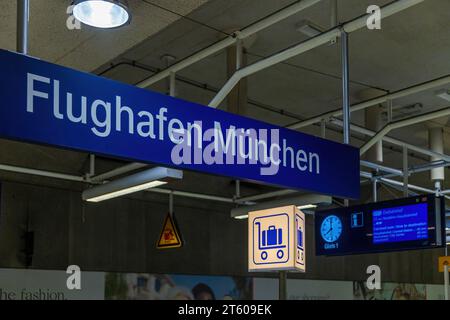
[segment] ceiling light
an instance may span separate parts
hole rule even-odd
[[[89,202],[98,202],[141,191],[156,187],[167,183],[173,179],[181,179],[183,175],[183,172],[179,170],[171,169],[161,167],[158,167],[139,172],[135,174],[106,183],[102,185],[96,186],[82,192],[82,199]]]
[[[126,0],[75,0],[73,3],[73,14],[76,19],[87,25],[99,28],[115,28],[123,25],[130,21],[131,16],[129,12],[128,4]]]
[[[313,209],[317,208],[317,205],[312,204],[309,204],[305,205],[297,206],[298,209],[301,210]]]
[[[284,198],[270,201],[260,202],[256,204],[252,205],[245,206],[245,205],[234,208],[231,210],[230,214],[232,218],[241,220],[248,218],[248,212],[268,209],[290,205],[294,205],[300,210],[314,209],[319,206],[326,206],[332,204],[332,198],[329,196],[313,194],[302,194],[297,196]]]

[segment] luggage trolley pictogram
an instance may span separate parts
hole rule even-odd
[[[284,255],[284,251],[282,249],[286,248],[286,245],[283,245],[283,231],[281,228],[277,228],[273,225],[269,226],[268,230],[261,230],[261,222],[254,222],[258,227],[258,248],[261,252],[261,259],[266,260],[268,256],[267,250],[274,250],[278,249],[276,254],[278,259],[282,259]]]
[[[296,246],[297,248],[296,262],[304,266],[304,245],[303,241],[304,227],[304,219],[297,215],[296,214],[295,220],[296,220],[297,240]]]

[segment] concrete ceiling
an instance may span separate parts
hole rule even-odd
[[[82,24],[81,29],[68,29],[67,24],[69,17],[68,8],[72,2],[71,0],[42,0],[40,1],[30,1],[30,19],[29,54],[51,62],[86,71],[91,71],[163,29],[178,20],[180,16],[147,3],[141,0],[130,0],[129,4],[132,12],[132,22],[128,26],[111,30],[103,30],[90,27]],[[0,47],[4,49],[15,50],[16,44],[16,1],[0,1]],[[185,16],[208,0],[153,0],[149,2],[176,12]]]
[[[95,73],[127,83],[136,83],[153,73],[126,64],[111,68],[111,64],[123,61],[135,61],[149,68],[165,68],[161,56],[169,54],[180,60],[226,36],[227,32],[242,28],[294,2],[290,0],[149,0],[166,10],[148,4],[141,0],[129,0],[133,16],[132,25],[114,30],[98,30],[85,26],[80,30],[68,30],[66,26],[68,1],[51,0],[47,1],[31,1],[30,54],[52,62]],[[450,2],[446,0],[431,0],[382,21],[382,30],[375,31],[363,30],[350,34],[351,102],[358,102],[360,90],[372,87],[392,91],[450,74],[448,58],[450,51]],[[277,110],[283,109],[304,119],[341,106],[340,51],[339,45],[325,45],[251,76],[248,80],[248,98]],[[247,53],[247,61],[251,63],[304,40],[308,38],[295,29],[299,21],[306,19],[329,29],[330,11],[328,0],[323,0],[318,4],[259,33]],[[86,154],[11,142],[0,141],[2,150],[11,150],[0,156],[0,162],[72,173],[86,170]],[[226,82],[226,57],[223,52],[207,58],[180,72],[181,76],[218,89]],[[0,6],[0,47],[15,50],[15,1],[1,1]],[[339,0],[339,20],[343,22],[363,14],[369,4],[385,5],[389,0]],[[445,107],[450,103],[435,97],[435,89],[394,101],[395,105],[404,106],[421,102],[424,112]],[[179,188],[212,194],[210,186],[214,184],[227,195],[231,191],[221,188],[229,184],[229,180],[200,175],[205,183],[199,184],[194,173]],[[177,92],[180,98],[207,105],[215,93],[178,81]],[[426,126],[421,124],[396,131],[391,135],[417,145],[427,146]],[[248,104],[248,116],[280,125],[287,125],[298,120]],[[386,151],[386,164],[398,167],[402,164],[398,153]],[[411,179],[415,183],[431,187],[427,173]],[[450,128],[446,127],[446,153],[450,154]],[[362,124],[363,112],[352,114],[354,123]],[[340,134],[330,130],[327,137],[336,140],[342,139]],[[165,81],[152,86],[154,90],[165,91]],[[359,146],[365,137],[359,136],[351,141]],[[118,162],[104,163],[105,170],[114,167]],[[318,134],[318,127],[310,127],[305,132]],[[187,19],[168,11],[188,15]],[[412,163],[424,162],[419,159],[411,159]],[[72,160],[62,163],[62,157]]]
[[[448,55],[450,51],[450,2],[445,0],[434,0],[424,2],[382,21],[382,30],[371,31],[365,28],[350,34],[351,103],[361,101],[360,91],[371,88],[393,91],[450,74]],[[305,118],[338,108],[341,104],[340,45],[325,45],[253,75],[248,78],[248,94],[250,99],[284,110]],[[122,55],[121,60],[136,61],[146,66],[165,68],[160,56],[170,54],[180,60],[226,36],[223,32],[242,28],[294,2],[286,0],[275,1],[271,0],[213,0],[192,13],[190,17],[204,25],[185,20],[180,20]],[[247,53],[247,60],[251,63],[305,40],[306,36],[296,30],[297,23],[306,19],[326,29],[330,27],[330,9],[329,0],[325,0],[259,33]],[[181,76],[218,88],[226,82],[226,56],[223,52],[207,58],[181,71]],[[428,91],[395,100],[394,106],[405,106],[422,103],[421,113],[450,106],[449,102],[436,97],[435,93],[440,87]],[[391,2],[386,0],[340,0],[339,5],[339,21],[344,22],[364,14],[369,4],[376,4],[382,6]],[[395,131],[391,135],[417,145],[427,147],[427,128],[425,124],[417,125]],[[151,74],[129,66],[121,66],[104,74],[117,80],[135,83]],[[179,82],[177,90],[179,97],[204,104],[208,103],[215,94]],[[295,122],[293,118],[284,116],[249,105],[247,115],[264,121],[285,125]],[[363,112],[352,113],[352,122],[363,125]],[[450,153],[450,128],[446,127],[446,152]],[[394,154],[391,165],[400,166],[401,158]],[[164,90],[164,81],[151,87],[156,90]],[[307,128],[306,132],[318,134],[317,128]],[[340,135],[330,134],[328,138],[340,140]],[[363,142],[356,139],[352,142],[358,146]]]

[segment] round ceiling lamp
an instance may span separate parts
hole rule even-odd
[[[75,0],[73,3],[73,14],[76,19],[87,25],[99,28],[117,28],[129,22],[131,18],[127,1],[125,0]]]

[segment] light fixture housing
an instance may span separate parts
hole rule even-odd
[[[436,96],[447,101],[450,101],[450,89],[446,90],[448,89],[442,89],[444,90],[440,90],[436,92]]]
[[[290,205],[295,205],[298,209],[303,210],[313,210],[320,206],[332,205],[332,197],[324,195],[310,194],[301,194],[301,195],[270,201],[262,202],[254,205],[237,207],[232,209],[230,214],[232,218],[240,220],[248,219],[248,212],[261,210],[285,206]]]
[[[98,202],[141,191],[156,187],[165,184],[174,179],[182,179],[183,175],[183,171],[161,167],[156,167],[151,169],[146,170],[97,186],[91,188],[83,191],[82,195],[82,199],[89,202]]]
[[[128,4],[126,0],[75,0],[73,3],[73,14],[76,19],[87,25],[99,28],[118,28],[130,22],[131,16]]]
[[[310,38],[317,36],[323,32],[324,32],[324,29],[308,20],[303,20],[298,23],[296,27],[297,31],[305,35]]]

